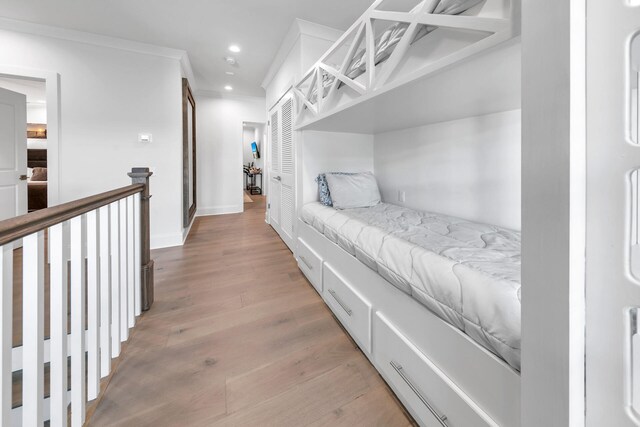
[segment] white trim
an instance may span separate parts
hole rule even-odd
[[[212,90],[196,90],[193,92],[196,99],[201,98],[205,98],[226,99],[249,102],[257,102],[266,103],[265,97],[245,95],[226,93],[221,92]]]
[[[41,80],[45,80],[46,90],[47,120],[47,146],[48,168],[48,181],[47,192],[48,206],[54,206],[60,203],[59,170],[59,157],[61,133],[61,110],[60,87],[60,75],[53,71],[22,67],[0,64],[0,75],[18,78],[28,78]],[[0,26],[2,21],[0,17]]]
[[[187,78],[193,91],[197,86],[197,81],[196,81],[192,66],[189,58],[187,52],[184,52],[179,60],[183,76]]]
[[[187,53],[183,50],[170,48],[144,43],[113,37],[58,27],[33,23],[1,17],[0,18],[0,29],[54,38],[116,49],[157,56],[165,57],[180,60]]]
[[[170,247],[182,246],[183,242],[183,237],[182,232],[178,232],[180,233],[175,233],[159,235],[151,235],[151,246],[150,244],[152,250]]]
[[[266,89],[273,79],[289,54],[294,47],[301,36],[306,35],[315,38],[334,42],[339,39],[344,32],[333,28],[297,18],[292,23],[280,46],[280,47],[262,82],[261,87]]]
[[[195,221],[195,215],[188,226],[189,227],[184,228],[182,232],[182,243],[184,246],[184,243],[186,240]]]
[[[220,215],[227,214],[242,213],[244,209],[243,204],[238,205],[231,205],[211,207],[204,207],[198,208],[196,215],[197,217],[204,216]]]

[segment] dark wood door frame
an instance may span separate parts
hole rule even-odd
[[[183,227],[186,228],[190,225],[195,215],[197,208],[197,196],[196,163],[196,104],[189,84],[187,78],[182,78],[182,104],[183,126]],[[189,191],[190,183],[192,183],[192,199],[193,203],[189,205]],[[189,127],[191,127],[192,133],[192,146],[189,151]],[[189,123],[188,106],[192,107],[191,123]],[[189,163],[190,157],[192,160],[192,172],[189,171]]]

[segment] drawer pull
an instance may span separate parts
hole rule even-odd
[[[443,427],[448,427],[446,422],[447,418],[446,415],[439,415],[429,402],[425,399],[417,388],[408,377],[405,373],[401,365],[393,361],[389,361],[391,365],[394,369],[427,408],[431,412],[433,416],[437,418]]]
[[[337,295],[334,290],[330,289],[328,291],[330,294],[335,300],[349,316],[352,316],[352,310],[348,308],[349,307],[345,305]]]
[[[313,270],[313,266],[308,262],[304,256],[300,255],[299,254],[299,258],[305,265],[309,270]]]

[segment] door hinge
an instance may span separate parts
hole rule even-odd
[[[270,203],[268,203],[267,208],[270,209]]]

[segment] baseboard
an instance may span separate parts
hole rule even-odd
[[[243,203],[239,205],[232,205],[212,207],[200,207],[197,211],[196,216],[204,216],[217,215],[238,213],[242,213],[244,209]]]
[[[189,234],[195,220],[195,216],[193,217],[191,221],[187,228],[185,228],[183,229],[182,240],[182,245],[185,242]]]
[[[151,249],[158,249],[177,246],[181,246],[183,243],[182,233],[177,233],[173,234],[157,235],[152,235],[150,241]]]

